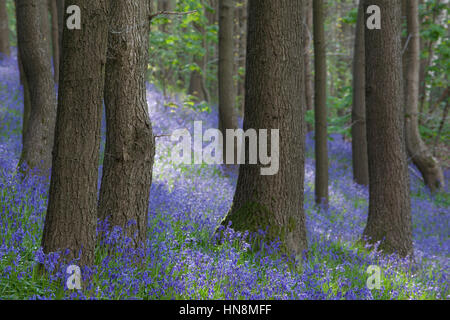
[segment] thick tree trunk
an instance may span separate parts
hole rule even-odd
[[[241,165],[233,205],[230,212],[222,224],[227,225],[230,220],[234,230],[256,232],[260,230],[267,230],[265,239],[270,241],[279,237],[282,244],[281,249],[288,254],[295,254],[300,260],[302,252],[307,249],[305,218],[303,207],[305,136],[304,65],[302,50],[303,25],[302,18],[304,13],[302,1],[280,0],[249,0],[246,88],[246,100],[244,123],[244,129],[279,129],[279,172],[274,175],[261,175],[262,164],[250,165],[247,158],[245,164]]]
[[[219,128],[223,135],[223,158],[225,163],[226,155],[226,151],[228,142],[225,134],[227,129],[234,129],[238,127],[235,109],[235,89],[233,76],[234,64],[234,38],[233,40],[234,9],[233,0],[221,0],[219,3],[219,66],[218,70],[219,88]]]
[[[53,59],[54,73],[54,77],[55,83],[58,83],[59,79],[59,60],[60,56],[59,51],[59,33],[58,10],[56,2],[59,0],[49,0],[49,5],[51,13],[51,21],[52,29],[51,27],[52,35],[52,43]]]
[[[0,0],[0,55],[3,54],[8,55],[9,57],[10,53],[9,32],[8,19],[6,7],[6,0]]]
[[[315,163],[316,167],[315,176],[315,198],[317,204],[328,204],[328,150],[327,146],[328,142],[327,127],[326,84],[327,79],[326,50],[324,26],[325,21],[323,0],[315,0],[313,3],[313,17],[315,65],[315,128]]]
[[[108,218],[111,227],[120,226],[133,241],[132,245],[137,248],[140,244],[145,247],[147,235],[149,193],[152,179],[152,172],[155,150],[155,144],[151,126],[146,98],[145,74],[147,69],[148,53],[149,17],[150,13],[149,2],[145,0],[114,1],[110,10],[110,31],[109,35],[105,82],[105,100],[107,131],[107,135],[98,213],[101,220]],[[119,32],[128,29],[132,32]],[[142,27],[132,29],[137,25]]]
[[[419,92],[420,52],[419,13],[417,1],[406,1],[406,11],[409,41],[405,54],[406,75],[404,75],[406,80],[405,107],[406,143],[408,154],[421,173],[425,183],[432,192],[444,186],[445,183],[442,169],[437,159],[432,154],[423,141],[420,135],[418,118],[419,106]]]
[[[54,83],[51,71],[51,64],[48,39],[42,34],[40,13],[44,11],[41,7],[46,6],[46,2],[23,0],[16,0],[17,20],[17,30],[20,54],[23,70],[29,90],[31,108],[28,123],[26,128],[20,164],[25,163],[29,168],[36,169],[41,175],[48,175],[51,167],[54,130],[56,113],[56,95],[54,89]],[[24,99],[26,94],[26,86],[24,82]]]
[[[72,0],[68,5],[78,5],[82,13],[81,30],[70,30],[64,27],[63,36],[63,53],[60,77],[57,118],[53,156],[53,164],[49,195],[49,199],[42,241],[42,245],[45,253],[69,249],[68,259],[78,258],[81,250],[80,260],[76,262],[79,266],[90,265],[94,262],[94,255],[97,215],[97,191],[102,103],[108,32],[108,0]]]
[[[365,86],[365,52],[364,35],[365,25],[363,1],[361,1],[358,11],[358,16],[356,28],[356,32],[354,53],[353,74],[353,94],[352,117],[352,126],[351,130],[352,138],[352,153],[353,175],[354,180],[357,184],[368,186],[369,182],[367,148],[366,125]]]
[[[305,71],[305,98],[307,110],[313,110],[314,106],[313,96],[314,94],[311,63],[311,42],[313,35],[313,0],[307,0],[305,5],[306,15],[305,13],[304,42]],[[313,130],[313,126],[308,123],[307,128],[308,133]]]
[[[366,112],[369,170],[369,211],[367,225],[364,231],[364,236],[372,243],[381,241],[379,248],[389,253],[395,252],[403,257],[412,253],[412,229],[408,167],[406,154],[403,115],[402,54],[401,39],[401,0],[364,0],[365,12],[368,5],[378,5],[381,9],[381,30],[376,29],[372,30],[365,28],[366,96]]]

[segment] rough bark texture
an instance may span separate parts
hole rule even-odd
[[[69,4],[78,5],[82,13],[81,30],[70,30],[64,27],[63,36],[63,53],[60,77],[57,118],[53,156],[53,164],[49,195],[49,199],[42,241],[42,245],[45,253],[69,249],[68,259],[77,258],[82,251],[78,266],[93,264],[94,255],[97,215],[97,192],[100,136],[104,74],[106,60],[108,21],[108,1],[73,0]]]
[[[303,24],[302,26],[303,6],[302,1],[280,0],[249,0],[249,6],[246,87],[246,99],[244,129],[279,129],[280,136],[279,147],[280,166],[277,175],[265,176],[260,174],[261,165],[241,165],[233,205],[223,224],[227,225],[230,220],[234,229],[239,231],[248,230],[252,232],[267,230],[266,240],[273,240],[279,237],[284,251],[289,254],[294,254],[300,259],[303,251],[307,249],[307,243],[304,212],[303,207],[305,135],[304,69],[303,55],[298,53],[302,50]]]
[[[432,192],[444,186],[445,183],[442,169],[437,159],[432,154],[423,141],[420,134],[418,118],[419,110],[419,86],[420,58],[419,10],[417,1],[406,1],[406,6],[407,26],[409,39],[408,46],[405,52],[405,72],[404,76],[406,82],[405,86],[406,90],[405,95],[405,114],[406,136],[406,144],[408,154],[421,173],[425,183]]]
[[[317,204],[328,204],[328,152],[327,143],[328,145],[327,128],[326,84],[327,78],[326,53],[326,48],[324,26],[325,21],[323,0],[315,0],[313,3],[313,18],[314,40],[314,49],[315,57],[314,59],[315,67],[315,118],[315,198]]]
[[[237,128],[237,119],[234,106],[235,102],[235,91],[233,75],[234,65],[234,49],[233,28],[234,12],[233,0],[221,0],[219,3],[219,66],[218,70],[219,88],[219,128],[223,134],[223,157],[225,163],[227,144],[228,144],[225,133],[227,129],[233,129]]]
[[[102,180],[99,203],[99,218],[103,220],[108,217],[110,226],[119,226],[126,231],[127,235],[133,239],[133,246],[145,245],[147,237],[148,207],[155,147],[146,98],[145,76],[148,58],[148,44],[150,7],[148,0],[122,0],[112,2],[110,10],[110,26],[105,81],[105,99],[107,134]]]
[[[0,0],[0,54],[4,54],[8,56],[10,55],[9,33],[8,19],[6,7],[6,0]]]
[[[369,167],[369,211],[367,225],[364,231],[364,235],[371,242],[381,242],[380,249],[389,252],[395,252],[403,257],[412,253],[412,226],[409,187],[409,179],[405,143],[403,113],[403,99],[401,41],[401,0],[364,0],[365,12],[368,5],[378,5],[381,9],[381,30],[373,30],[365,29],[366,91],[366,113]]]
[[[365,89],[365,54],[364,33],[365,25],[363,5],[361,0],[358,12],[358,16],[356,30],[353,70],[353,94],[352,117],[352,126],[351,130],[352,138],[352,154],[353,176],[355,182],[359,184],[368,186],[369,182],[367,147],[366,124]]]
[[[22,152],[20,162],[21,164],[25,163],[29,168],[36,169],[40,174],[47,175],[51,167],[52,159],[52,152],[56,110],[56,97],[54,89],[54,83],[51,71],[51,64],[48,39],[41,33],[40,13],[44,11],[41,7],[47,4],[40,1],[20,0],[16,0],[17,20],[17,30],[20,54],[23,70],[29,90],[31,108],[28,123],[26,127]]]
[[[54,77],[55,83],[58,83],[59,79],[59,60],[60,56],[59,51],[59,33],[58,10],[56,2],[59,0],[49,0],[49,5],[51,13],[51,21],[52,43],[53,59],[54,73]]]
[[[313,84],[313,80],[311,64],[311,45],[313,34],[313,0],[307,0],[305,6],[306,15],[305,13],[304,40],[304,46],[305,68],[305,98],[307,110],[312,110],[314,107],[313,95],[314,93]],[[313,126],[308,123],[307,128],[308,132],[313,130]]]

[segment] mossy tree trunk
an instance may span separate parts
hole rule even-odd
[[[273,240],[280,238],[284,252],[299,258],[307,247],[305,220],[303,207],[305,140],[304,62],[301,52],[303,48],[303,2],[287,0],[250,0],[249,5],[246,86],[244,129],[279,129],[279,172],[274,175],[261,175],[261,164],[254,165],[246,164],[241,165],[232,209],[222,223],[226,226],[230,221],[234,230],[255,232],[268,229],[265,240]]]

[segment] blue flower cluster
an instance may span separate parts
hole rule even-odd
[[[236,232],[229,228],[223,231],[221,240],[214,235],[214,230],[231,206],[238,173],[225,171],[221,166],[189,165],[173,165],[170,155],[173,144],[168,136],[174,129],[185,128],[192,132],[192,121],[204,120],[203,130],[217,126],[217,110],[202,112],[182,104],[183,96],[166,98],[152,85],[147,85],[147,98],[157,146],[149,206],[148,237],[146,248],[131,249],[127,244],[131,241],[117,227],[108,232],[107,221],[99,221],[97,233],[99,237],[94,266],[82,270],[82,290],[69,290],[66,283],[69,276],[57,259],[66,252],[59,252],[45,255],[40,247],[49,185],[48,177],[41,178],[34,175],[23,177],[16,170],[21,148],[21,133],[23,97],[18,74],[16,57],[0,60],[0,299],[288,299],[449,299],[448,275],[449,271],[450,225],[449,194],[448,189],[437,195],[431,195],[414,175],[411,176],[415,261],[403,260],[394,255],[388,256],[381,254],[376,248],[368,248],[359,242],[367,217],[368,189],[355,184],[352,179],[350,143],[339,135],[332,135],[329,143],[330,163],[330,207],[324,210],[314,206],[314,142],[311,132],[307,137],[307,158],[305,170],[305,206],[309,243],[309,254],[300,269],[293,267],[288,259],[279,252],[279,242],[268,243],[258,252],[251,251],[252,235]],[[367,288],[367,268],[371,265],[377,265],[382,269],[381,288],[371,290]],[[48,271],[43,276],[35,271],[39,263]],[[446,170],[447,186],[450,175]]]

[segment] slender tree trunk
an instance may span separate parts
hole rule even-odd
[[[23,105],[22,126],[22,145],[24,145],[25,141],[25,132],[27,131],[30,113],[31,111],[31,105],[29,88],[27,79],[26,78],[21,59],[20,54],[20,49],[18,49],[18,65],[19,69],[20,81],[22,85],[23,95],[23,101],[24,107]],[[18,45],[20,45],[19,42]]]
[[[51,47],[51,35],[50,20],[49,11],[48,0],[39,0],[38,2],[37,0],[40,10],[40,24],[41,32],[44,38],[45,43],[48,47],[48,52],[50,53],[52,52]]]
[[[42,35],[40,22],[41,20],[40,13],[44,11],[41,7],[47,4],[40,1],[20,0],[16,0],[17,20],[17,30],[20,54],[20,58],[23,68],[23,73],[26,78],[26,83],[29,88],[30,106],[30,113],[28,122],[26,128],[20,164],[25,163],[30,169],[36,169],[41,175],[48,175],[51,167],[52,159],[52,152],[56,110],[56,97],[54,89],[54,83],[51,71],[51,65],[48,39]],[[24,85],[24,99],[26,94],[26,85]]]
[[[49,0],[49,5],[51,13],[51,21],[52,29],[51,27],[52,35],[52,43],[53,59],[54,73],[54,77],[55,83],[58,83],[59,79],[59,60],[60,56],[59,51],[59,32],[58,11],[56,2],[59,0]]]
[[[304,33],[305,31],[304,40],[304,46],[305,68],[305,97],[307,110],[312,110],[314,107],[313,95],[314,95],[313,83],[311,65],[311,42],[313,35],[313,0],[307,0],[305,6],[306,13],[305,18],[305,22]],[[313,130],[313,126],[308,123],[307,126],[307,131],[309,132]]]
[[[419,110],[419,96],[420,48],[419,17],[418,2],[415,0],[410,1],[406,1],[406,10],[408,35],[410,39],[405,54],[406,71],[405,78],[406,79],[405,106],[406,144],[408,153],[414,163],[422,174],[425,184],[429,187],[432,192],[444,186],[445,183],[442,169],[437,159],[432,154],[421,138],[419,130],[418,114]]]
[[[326,52],[324,25],[325,21],[323,0],[315,0],[313,3],[313,17],[315,64],[315,151],[316,168],[315,177],[315,196],[317,205],[321,203],[328,205],[328,152],[327,143],[328,145],[327,128],[326,83],[327,79]]]
[[[352,126],[351,130],[352,138],[352,153],[353,175],[354,181],[359,184],[369,186],[368,160],[367,153],[366,121],[365,90],[365,54],[364,35],[365,25],[363,1],[361,0],[358,11],[358,16],[356,30],[353,70],[353,95],[352,118]]]
[[[365,13],[369,5],[378,5],[381,9],[381,30],[365,28],[366,94],[366,113],[369,167],[369,211],[367,224],[363,235],[372,243],[380,241],[380,249],[388,253],[395,252],[403,257],[412,253],[412,227],[409,185],[409,178],[405,144],[403,113],[402,55],[401,38],[401,0],[364,0]]]
[[[200,101],[208,101],[208,93],[205,87],[204,80],[204,74],[206,70],[206,63],[207,55],[205,54],[200,57],[194,57],[194,62],[200,69],[200,71],[196,70],[191,73],[188,92],[191,95],[195,97]],[[202,42],[204,47],[206,47],[206,32],[204,27],[195,24],[197,31],[201,34],[203,39]]]
[[[242,0],[242,7],[238,11],[239,15],[238,18],[239,32],[238,47],[239,61],[238,66],[238,70],[242,69],[244,71],[243,75],[239,74],[239,78],[237,88],[237,93],[239,97],[239,113],[242,118],[244,116],[245,102],[245,67],[246,51],[246,47],[247,29],[246,31],[247,23],[247,0]]]
[[[227,146],[228,142],[225,134],[227,129],[233,129],[237,128],[237,121],[235,109],[235,91],[233,75],[234,65],[234,41],[233,37],[234,13],[234,9],[233,0],[221,0],[219,3],[219,67],[218,71],[219,85],[219,128],[223,134],[223,158],[225,164]]]
[[[230,212],[222,224],[227,225],[230,221],[234,230],[256,232],[260,230],[268,230],[264,238],[269,241],[280,237],[281,249],[288,254],[294,254],[300,259],[302,254],[307,248],[305,217],[303,207],[305,136],[304,64],[302,52],[303,22],[304,9],[302,1],[280,0],[250,0],[249,5],[246,86],[246,100],[244,123],[244,129],[279,129],[279,171],[274,175],[261,175],[262,164],[255,165],[245,164],[241,165],[233,205]]]
[[[149,24],[150,7],[148,0],[122,0],[114,2],[111,6],[110,26],[113,31],[109,34],[105,84],[105,98],[107,134],[103,172],[99,203],[99,218],[103,220],[108,217],[111,226],[120,226],[133,241],[133,247],[145,246],[147,237],[148,207],[153,165],[155,150],[155,144],[151,126],[146,98],[145,74],[147,69]],[[128,28],[133,32],[118,32]],[[137,24],[140,28],[132,29]]]
[[[8,19],[6,7],[6,0],[0,0],[0,55],[3,54],[8,55],[9,57],[10,53],[9,32]]]
[[[68,260],[79,257],[78,266],[91,265],[94,261],[94,255],[97,215],[97,192],[101,120],[108,31],[108,0],[74,0],[65,5],[77,5],[82,13],[81,30],[70,30],[64,27],[63,36],[63,53],[60,77],[57,117],[53,155],[53,164],[49,195],[49,199],[42,241],[43,250],[46,253],[69,249]]]

